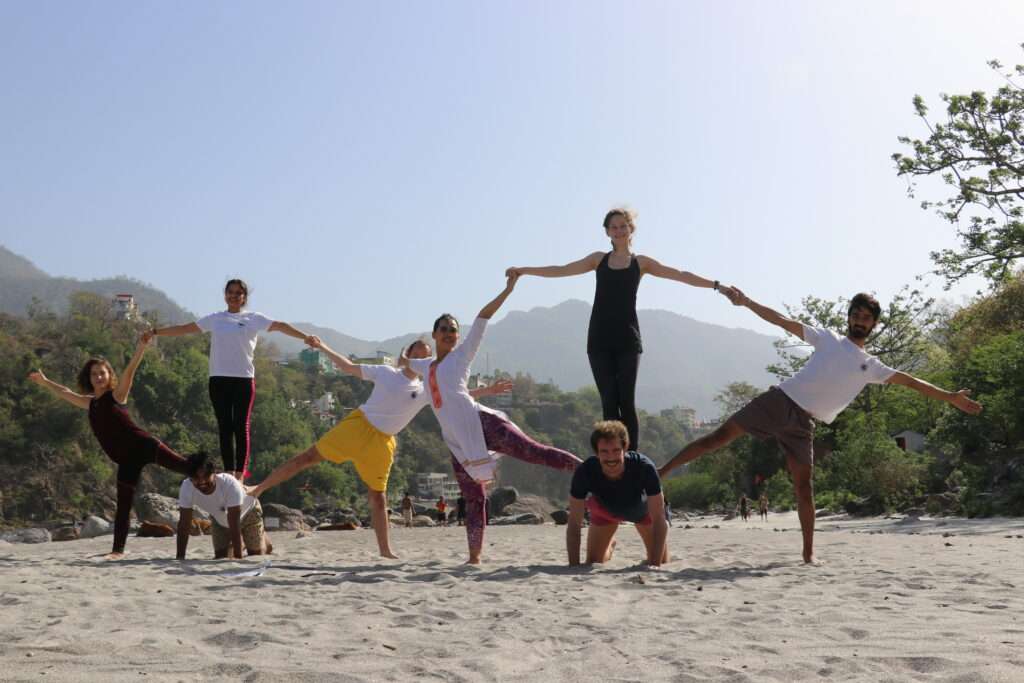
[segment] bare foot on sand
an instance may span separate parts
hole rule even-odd
[[[816,556],[812,555],[808,557],[804,557],[804,564],[811,566],[823,566],[825,563],[817,558]]]
[[[382,557],[392,559],[400,559],[399,557],[392,552],[390,551],[386,551],[388,552],[382,552],[381,555]]]
[[[104,556],[103,559],[108,560],[119,560],[124,559],[126,553],[122,552],[113,552]]]

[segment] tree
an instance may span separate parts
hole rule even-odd
[[[952,190],[952,195],[944,199],[922,202],[922,209],[935,208],[940,215],[955,226],[961,243],[959,249],[947,249],[930,253],[938,274],[945,278],[947,287],[969,275],[982,275],[995,285],[1011,276],[1015,262],[1024,257],[1024,101],[1024,88],[1013,80],[1024,76],[1024,65],[1018,65],[1008,74],[997,60],[988,64],[1005,78],[1006,83],[991,96],[981,91],[958,95],[939,95],[946,106],[946,121],[933,123],[928,117],[928,109],[920,95],[913,99],[914,109],[930,132],[926,140],[900,136],[899,141],[913,149],[909,154],[895,153],[892,157],[896,163],[898,175],[908,177],[910,196],[914,196],[916,177],[939,175]]]

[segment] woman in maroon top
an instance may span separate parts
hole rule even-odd
[[[78,375],[77,384],[82,393],[77,393],[66,387],[48,379],[38,370],[30,373],[29,379],[71,404],[87,410],[92,431],[105,452],[117,465],[117,503],[115,517],[113,550],[107,559],[120,559],[123,555],[129,527],[129,517],[136,487],[144,466],[154,463],[187,476],[187,460],[135,424],[128,413],[126,403],[136,371],[146,350],[148,338],[139,341],[135,352],[119,381],[110,363],[101,357],[88,360]]]

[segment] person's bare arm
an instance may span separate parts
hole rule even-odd
[[[580,275],[595,270],[604,256],[604,252],[594,252],[578,260],[563,265],[536,267],[511,267],[506,270],[506,276],[514,274],[518,276],[525,275],[553,278]]]
[[[229,554],[229,558],[240,559],[243,557],[242,550],[242,539],[240,526],[241,506],[229,506],[226,512],[228,521],[229,539],[233,555]]]
[[[653,258],[645,256],[637,256],[639,264],[642,273],[646,273],[656,277],[677,281],[694,287],[715,289],[717,281],[707,279],[687,271],[679,270],[662,264]]]
[[[126,403],[133,383],[135,374],[145,353],[147,346],[147,340],[144,334],[138,342],[136,349],[131,359],[125,369],[122,373],[116,387],[113,391],[113,398],[119,403]]]
[[[743,306],[754,312],[759,317],[767,322],[777,326],[803,340],[804,336],[804,329],[802,323],[787,317],[776,311],[752,300],[736,287],[732,286],[726,289],[726,295],[734,305]]]
[[[570,496],[569,501],[569,510],[566,535],[566,539],[568,558],[568,565],[573,566],[581,564],[580,559],[580,549],[582,532],[582,528],[584,520],[585,501]]]
[[[477,399],[487,396],[497,395],[510,393],[514,387],[514,383],[510,380],[505,379],[501,379],[488,386],[470,390],[469,393],[472,398]]]
[[[177,550],[176,559],[181,560],[186,560],[187,548],[191,531],[193,512],[192,508],[179,508],[179,520],[177,528]]]
[[[202,333],[201,329],[196,322],[192,322],[184,324],[159,328],[148,331],[143,335],[147,342],[154,336],[180,336],[184,335]]]
[[[275,332],[280,332],[294,338],[302,340],[308,345],[313,347],[321,341],[317,336],[307,334],[299,330],[288,323],[280,321],[273,321],[268,328],[268,331]]]
[[[982,409],[981,404],[969,398],[971,391],[967,389],[962,389],[958,391],[947,391],[918,378],[903,372],[897,371],[885,383],[901,385],[916,391],[924,396],[949,403],[964,412],[973,415],[980,413]]]
[[[82,409],[88,409],[91,398],[91,396],[79,394],[65,386],[48,379],[41,370],[36,370],[29,373],[28,378],[31,381],[49,391],[54,395],[63,400]]]
[[[313,337],[314,343],[310,344],[311,348],[319,349],[326,354],[338,369],[345,373],[358,378],[363,379],[363,375],[359,366],[346,357],[336,352],[325,344],[317,337]]]
[[[491,301],[480,310],[477,317],[488,321],[500,308],[513,290],[518,279],[519,275],[515,273],[507,274],[507,280],[505,288]]]
[[[651,553],[647,559],[647,564],[651,566],[661,566],[667,541],[668,527],[665,511],[664,493],[648,497],[648,511],[652,518],[653,528],[653,535]]]

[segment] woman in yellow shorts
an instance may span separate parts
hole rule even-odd
[[[356,364],[329,348],[317,338],[313,338],[312,346],[324,352],[340,370],[348,374],[374,383],[373,391],[365,403],[351,412],[313,446],[277,467],[263,482],[247,489],[247,493],[257,497],[270,488],[288,480],[304,470],[326,460],[336,463],[351,462],[367,487],[371,520],[382,556],[397,559],[390,546],[385,494],[396,445],[395,435],[403,429],[430,400],[419,376],[407,369],[400,369],[385,365]],[[423,341],[415,341],[404,352],[410,358],[428,358],[431,354],[431,347]],[[502,382],[472,392],[474,397],[510,391],[511,382]]]

